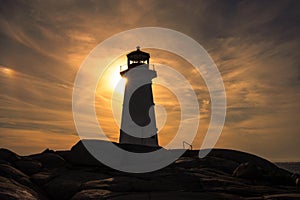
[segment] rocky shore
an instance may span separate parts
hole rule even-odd
[[[7,200],[23,199],[28,200],[86,200],[106,199],[113,200],[138,199],[172,199],[176,200],[195,199],[300,199],[299,175],[280,168],[274,164],[264,159],[254,155],[239,151],[223,149],[214,149],[203,159],[198,159],[198,151],[189,150],[175,162],[167,167],[151,173],[137,174],[124,173],[110,168],[100,163],[90,155],[80,141],[67,151],[54,151],[48,149],[41,153],[27,156],[20,156],[7,149],[0,149],[0,200]],[[146,148],[133,145],[120,146],[135,152],[152,150]]]

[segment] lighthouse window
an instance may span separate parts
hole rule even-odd
[[[129,64],[130,62],[130,64],[137,63],[138,63],[138,61],[134,61],[130,60]]]
[[[145,60],[140,60],[139,63],[147,64],[146,63],[148,62]]]

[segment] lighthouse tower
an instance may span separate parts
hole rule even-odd
[[[120,73],[122,77],[127,79],[124,96],[122,113],[122,117],[119,142],[121,143],[143,145],[150,146],[158,146],[158,141],[154,107],[152,88],[152,79],[158,76],[157,75],[156,71],[149,68],[149,62],[150,54],[140,50],[140,47],[137,47],[137,50],[127,54],[127,64],[128,68]]]

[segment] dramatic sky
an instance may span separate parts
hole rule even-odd
[[[10,149],[22,154],[36,153],[46,148],[57,149],[68,149],[79,139],[75,129],[72,113],[72,96],[73,84],[80,65],[94,47],[110,36],[129,29],[152,26],[168,28],[181,32],[191,37],[203,46],[215,62],[223,78],[227,96],[227,115],[224,129],[216,147],[236,149],[260,155],[273,161],[300,161],[300,50],[300,1],[292,1],[166,1],[118,1],[114,0],[100,1],[69,0],[63,1],[28,1],[0,0],[0,147]],[[200,76],[194,76],[193,67],[177,56],[164,51],[160,52],[149,48],[151,55],[151,62],[167,64],[182,73],[191,83],[197,95],[201,112],[201,121],[197,136],[193,144],[194,148],[199,148],[206,132],[210,114],[210,99],[205,84]],[[118,78],[118,69],[120,64],[125,64],[126,60],[124,56],[111,65],[103,84],[100,83],[95,95],[98,120],[109,138],[113,141],[118,141],[118,127],[112,116],[110,104],[111,92]],[[180,112],[176,98],[165,88],[154,86],[155,102],[164,106],[167,113],[166,123],[159,134],[160,144],[166,144],[174,135],[178,127]]]

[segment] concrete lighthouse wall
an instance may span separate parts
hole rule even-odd
[[[127,71],[123,75],[127,80],[125,89],[122,114],[122,118],[119,143],[122,143],[144,145],[149,146],[158,146],[157,130],[156,125],[154,106],[152,88],[152,79],[157,76],[156,71],[150,70],[148,64],[143,64]]]

